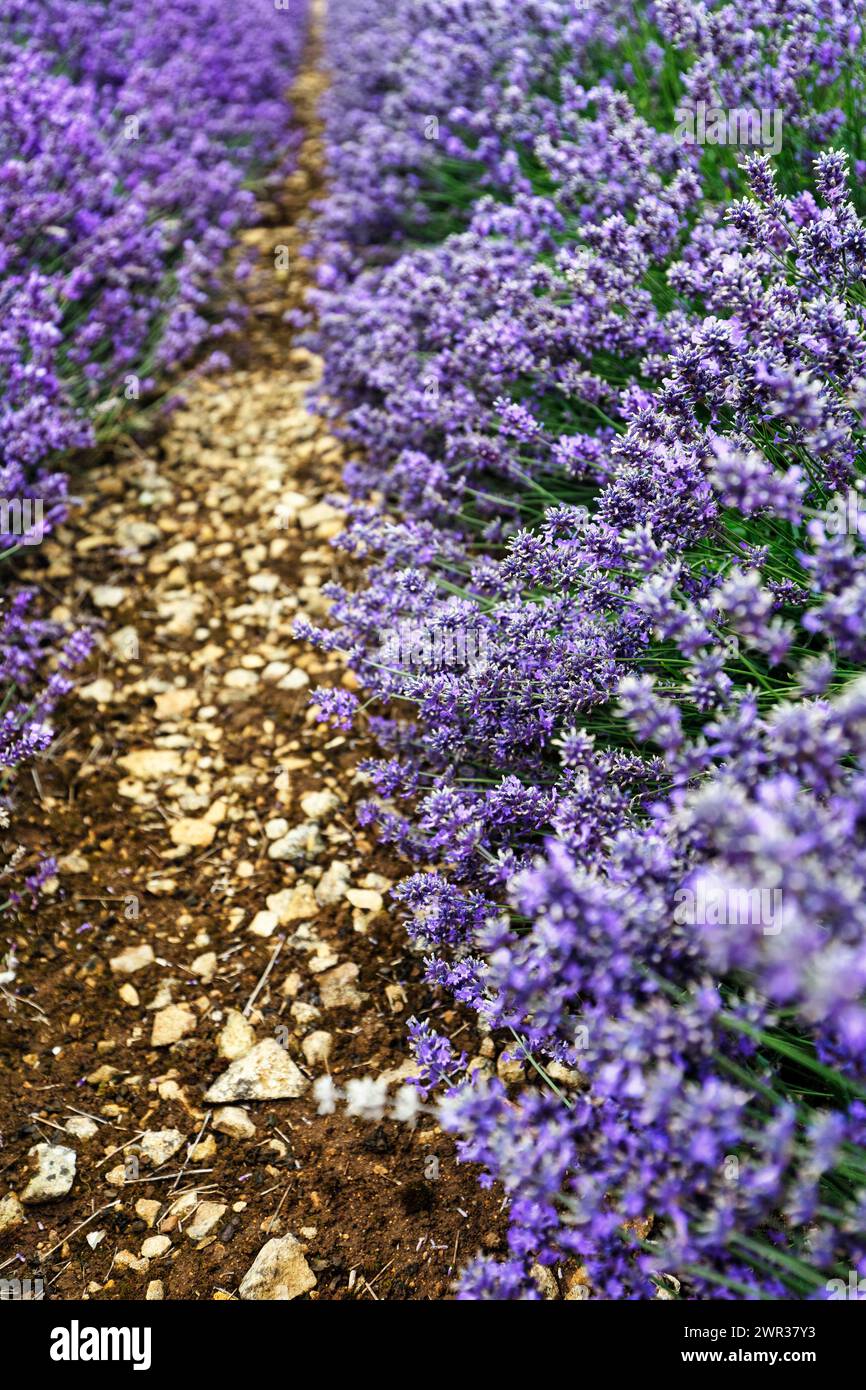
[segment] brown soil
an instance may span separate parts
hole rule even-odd
[[[469,1053],[480,1050],[468,1024],[422,984],[422,962],[391,913],[341,898],[262,937],[248,929],[271,893],[305,884],[313,891],[334,859],[346,863],[351,886],[381,891],[408,869],[358,830],[352,805],[365,791],[355,775],[364,742],[317,723],[304,684],[349,682],[336,657],[321,657],[291,636],[297,613],[323,618],[322,583],[352,571],[327,542],[341,526],[338,514],[316,506],[339,485],[342,447],[302,404],[321,364],[292,343],[282,315],[301,297],[308,269],[300,258],[298,223],[318,184],[322,153],[313,110],[321,79],[308,67],[294,96],[307,136],[282,207],[262,207],[262,223],[243,239],[261,254],[245,289],[251,318],[230,374],[196,384],[158,441],[124,442],[78,481],[84,501],[67,527],[41,549],[32,573],[56,601],[56,614],[99,623],[101,648],[59,721],[63,735],[19,789],[10,834],[28,847],[28,864],[47,851],[60,856],[59,877],[37,912],[3,935],[19,959],[17,978],[0,993],[0,1194],[22,1191],[30,1172],[28,1150],[39,1141],[67,1144],[77,1151],[77,1175],[68,1197],[26,1208],[27,1220],[0,1237],[0,1277],[43,1277],[48,1298],[138,1299],[158,1280],[167,1299],[228,1299],[268,1237],[290,1233],[302,1240],[317,1281],[311,1299],[441,1299],[449,1296],[458,1267],[477,1249],[503,1250],[500,1198],[480,1191],[475,1173],[455,1160],[453,1143],[427,1119],[416,1129],[318,1113],[309,1089],[297,1099],[249,1103],[257,1136],[243,1141],[213,1131],[204,1092],[229,1065],[217,1048],[228,1010],[243,1011],[278,946],[276,962],[247,1014],[258,1040],[277,1035],[310,1081],[326,1068],[308,1063],[301,1041],[315,1030],[331,1034],[330,1071],[337,1082],[398,1069],[407,1061],[406,1018],[428,1014]],[[180,1130],[189,1142],[158,1171],[117,1167],[141,1130]],[[318,822],[321,842],[294,863],[268,857],[274,819]],[[227,1208],[212,1234],[195,1242],[169,1209],[183,1193]],[[177,1042],[153,1046],[152,1022],[168,1003],[185,1006],[196,1026]],[[360,973],[340,1004],[322,999],[329,970],[351,962]],[[131,975],[117,974],[108,962],[141,942],[153,946],[154,960]],[[119,762],[136,750],[162,750],[171,766],[158,775]],[[166,1255],[142,1261],[141,1243],[162,1229],[172,1238]],[[90,1139],[69,1136],[67,1122],[85,1113],[99,1126]],[[301,798],[332,790],[337,804],[311,817]],[[288,247],[289,271],[279,269],[279,246]]]

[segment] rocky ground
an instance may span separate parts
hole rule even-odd
[[[351,682],[336,658],[323,659],[291,636],[296,616],[325,614],[321,585],[347,567],[328,544],[343,522],[324,497],[340,487],[341,445],[303,404],[321,363],[292,342],[282,317],[304,290],[298,222],[317,185],[321,149],[312,109],[320,80],[308,70],[295,97],[308,134],[281,208],[262,207],[262,223],[244,238],[259,258],[245,289],[251,316],[231,373],[197,383],[160,438],[125,442],[75,480],[82,504],[65,530],[42,546],[31,567],[60,614],[98,624],[101,647],[61,723],[62,737],[18,794],[8,850],[23,841],[34,866],[40,852],[57,852],[60,870],[41,909],[14,934],[14,977],[0,987],[0,1278],[42,1278],[47,1298],[150,1299],[312,1298],[415,1299],[448,1297],[457,1268],[475,1249],[504,1250],[500,1198],[479,1190],[475,1173],[456,1164],[452,1143],[428,1119],[415,1128],[317,1113],[310,1082],[328,1070],[337,1080],[386,1074],[395,1086],[407,1071],[406,1018],[429,1015],[482,1065],[496,1066],[493,1044],[423,986],[421,962],[384,906],[387,889],[407,868],[357,829],[352,805],[364,791],[355,767],[370,748],[319,723],[307,700],[309,684]]]

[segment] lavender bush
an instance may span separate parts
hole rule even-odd
[[[0,549],[4,557],[22,546],[36,545],[66,513],[65,453],[90,445],[135,416],[174,376],[237,326],[239,310],[224,293],[222,270],[235,230],[251,216],[256,182],[279,175],[293,149],[286,95],[304,38],[304,0],[276,8],[270,0],[154,0],[143,9],[131,0],[40,0],[39,4],[0,0]],[[0,758],[5,784],[14,766],[51,744],[51,711],[70,685],[70,671],[87,653],[91,638],[33,617],[34,592],[10,589],[0,619]],[[36,674],[49,664],[53,672],[41,687]]]
[[[460,1058],[426,1026],[413,1029],[421,1079],[468,1158],[505,1186],[511,1205],[509,1261],[478,1260],[462,1277],[462,1298],[535,1297],[530,1265],[576,1259],[599,1297],[829,1298],[866,1271],[866,929],[864,800],[866,612],[863,416],[866,411],[866,231],[862,211],[863,35],[859,13],[833,0],[768,5],[591,2],[333,4],[329,50],[335,80],[326,106],[332,186],[319,229],[318,343],[327,363],[322,401],[360,452],[347,472],[352,524],[342,544],[371,561],[363,591],[331,590],[333,626],[315,640],[348,651],[382,747],[365,819],[421,866],[397,891],[432,981],[475,1010],[528,1064],[519,1094]],[[315,692],[320,709],[347,724],[358,702],[344,691]]]

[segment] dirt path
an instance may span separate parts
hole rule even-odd
[[[322,583],[346,570],[328,544],[341,520],[321,499],[340,484],[341,446],[302,405],[320,364],[292,343],[281,318],[305,283],[296,224],[317,185],[321,150],[313,112],[321,78],[308,69],[294,96],[307,136],[282,209],[262,209],[263,223],[244,238],[261,254],[245,289],[252,316],[234,371],[196,386],[162,438],[146,448],[126,447],[77,482],[84,503],[62,535],[42,547],[36,572],[64,613],[99,615],[106,640],[61,724],[64,736],[20,794],[13,829],[31,850],[60,854],[58,883],[28,929],[14,934],[18,976],[0,995],[0,1278],[42,1278],[51,1298],[230,1298],[266,1240],[291,1234],[301,1243],[318,1298],[446,1298],[457,1265],[475,1249],[501,1247],[499,1202],[482,1194],[442,1133],[317,1114],[308,1083],[329,1068],[337,1080],[399,1071],[406,1061],[405,1020],[434,1006],[402,930],[381,909],[383,892],[406,868],[355,829],[356,764],[368,749],[314,722],[306,686],[342,678],[336,659],[323,661],[291,637],[297,614],[323,615]],[[74,1150],[77,1170],[68,1196],[19,1206],[39,1143]],[[260,1077],[241,1086],[234,1117],[204,1095],[238,1056]],[[479,1043],[447,1008],[436,1023],[471,1052]],[[302,1095],[249,1101],[251,1084]],[[277,246],[288,247],[289,275],[278,269]]]

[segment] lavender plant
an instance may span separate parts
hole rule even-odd
[[[336,78],[328,103],[333,190],[325,210],[317,344],[326,352],[325,400],[364,455],[347,469],[352,524],[342,544],[372,560],[364,590],[332,589],[332,629],[308,636],[348,652],[384,755],[367,766],[374,788],[363,817],[421,866],[396,892],[433,983],[451,991],[528,1062],[531,1081],[517,1093],[454,1056],[446,1039],[415,1029],[419,1074],[467,1157],[503,1184],[511,1202],[510,1261],[470,1266],[461,1297],[532,1297],[531,1262],[580,1261],[599,1297],[825,1298],[864,1263],[864,1153],[863,602],[864,225],[859,214],[863,80],[860,7],[803,0],[793,6],[529,3],[472,10],[445,3],[381,7],[368,0],[362,46],[336,6],[331,50]],[[784,137],[774,153],[682,139],[676,122],[698,105],[771,111]],[[342,693],[315,692],[319,707],[346,722],[356,713]]]
[[[293,153],[286,94],[304,40],[304,0],[277,7],[265,0],[245,4],[200,0],[155,0],[144,9],[130,0],[48,0],[35,6],[16,0],[0,0],[0,550],[3,559],[42,540],[65,515],[68,498],[65,457],[134,421],[180,371],[220,342],[239,322],[239,309],[224,292],[223,266],[236,229],[250,216],[257,183],[278,177]],[[54,707],[71,686],[70,672],[90,648],[88,633],[70,633],[34,616],[34,592],[9,586],[0,613],[0,758],[4,789],[15,767],[51,744]]]

